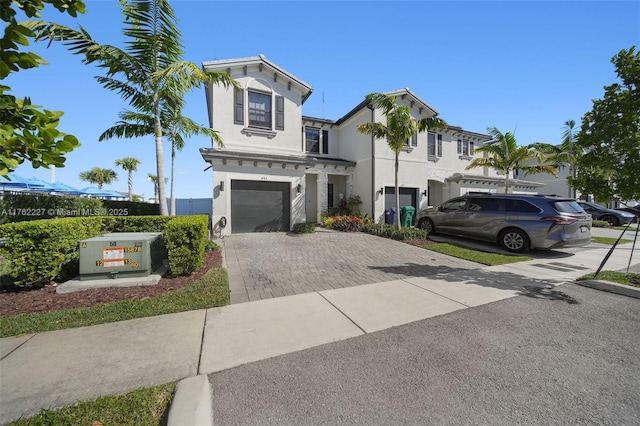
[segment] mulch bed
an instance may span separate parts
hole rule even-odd
[[[218,250],[206,252],[203,265],[199,270],[188,276],[164,277],[155,285],[144,286],[94,289],[64,294],[59,294],[55,292],[57,284],[53,283],[37,289],[25,289],[15,288],[3,289],[0,293],[0,317],[16,315],[22,313],[47,312],[71,308],[89,307],[100,304],[113,302],[126,299],[141,299],[155,297],[184,287],[199,279],[212,268],[222,267],[222,253]]]

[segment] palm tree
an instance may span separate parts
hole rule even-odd
[[[79,174],[79,179],[97,185],[99,189],[102,189],[104,184],[110,184],[117,179],[117,173],[110,169],[103,169],[98,167],[94,167],[88,171],[84,171]]]
[[[68,46],[72,53],[84,55],[83,62],[87,64],[97,62],[106,70],[106,75],[95,79],[106,88],[118,92],[137,111],[153,116],[153,132],[155,140],[156,162],[158,181],[158,195],[161,215],[167,215],[164,164],[162,110],[167,110],[182,98],[185,93],[206,83],[221,84],[227,87],[231,86],[238,87],[236,82],[226,73],[207,73],[195,64],[181,59],[183,52],[180,32],[176,25],[176,18],[168,0],[140,0],[131,2],[121,2],[125,27],[123,33],[128,39],[125,50],[109,45],[99,45],[83,28],[79,31],[52,23],[37,21],[29,21],[24,25],[36,32],[38,40],[59,40]],[[135,133],[124,136],[129,137],[141,136]]]
[[[381,109],[383,113],[387,118],[387,123],[369,122],[359,124],[357,128],[359,132],[373,136],[376,139],[386,139],[389,147],[395,153],[395,211],[399,213],[399,184],[398,180],[399,160],[399,155],[408,139],[418,132],[423,132],[432,129],[446,128],[447,124],[443,119],[436,117],[430,117],[417,120],[411,116],[411,107],[404,105],[399,105],[395,103],[395,96],[391,96],[383,93],[373,93],[366,96],[370,104],[377,109]],[[396,213],[396,228],[400,230],[400,215]]]
[[[170,173],[171,177],[170,192],[170,215],[176,215],[176,210],[174,188],[174,170],[176,151],[181,151],[185,145],[184,137],[189,137],[196,134],[208,136],[220,147],[224,147],[224,143],[220,137],[218,132],[210,128],[197,124],[190,119],[181,115],[181,111],[173,109],[175,115],[168,118],[168,131],[167,135],[171,143],[171,166]]]
[[[133,185],[132,172],[137,171],[137,165],[140,164],[140,160],[136,158],[130,157],[126,157],[121,159],[117,159],[115,163],[116,166],[121,166],[124,170],[128,172],[128,200],[131,201],[133,194]]]
[[[505,193],[509,193],[509,177],[511,172],[515,169],[521,170],[526,173],[548,173],[556,176],[556,169],[553,165],[543,164],[529,165],[525,164],[528,160],[535,159],[540,163],[544,157],[544,153],[533,146],[518,146],[514,134],[510,132],[503,134],[495,127],[490,127],[487,132],[492,136],[493,140],[484,144],[480,147],[476,148],[474,152],[481,152],[489,155],[480,158],[476,158],[465,168],[466,170],[479,167],[490,167],[501,173],[505,174]]]
[[[555,145],[544,143],[537,143],[530,145],[546,154],[546,160],[552,164],[557,168],[562,168],[568,165],[569,171],[569,177],[567,178],[569,186],[569,192],[568,196],[575,198],[576,192],[573,183],[576,177],[576,166],[581,152],[576,148],[577,136],[575,127],[576,123],[574,120],[568,120],[564,122],[561,145]]]
[[[161,113],[161,119],[166,129],[167,136],[172,143],[170,177],[171,181],[170,194],[170,215],[175,215],[174,174],[174,170],[176,150],[181,151],[185,145],[184,137],[189,137],[195,135],[202,135],[210,137],[218,146],[224,147],[224,144],[217,131],[203,125],[199,125],[181,114],[182,106],[182,98],[178,98],[170,109],[164,109]],[[100,141],[115,137],[127,137],[127,135],[134,135],[141,136],[154,134],[154,118],[152,114],[147,114],[125,110],[119,114],[121,120],[101,134],[99,138]]]
[[[157,204],[158,202],[158,179],[157,175],[156,175],[149,173],[147,177],[148,177],[149,181],[150,179],[154,185],[154,199]]]

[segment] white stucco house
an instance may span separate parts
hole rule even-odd
[[[200,149],[203,159],[211,165],[213,180],[213,224],[223,234],[266,231],[289,231],[295,223],[320,221],[320,214],[352,196],[359,196],[362,201],[361,212],[380,222],[384,221],[384,211],[394,205],[394,155],[384,140],[376,140],[357,131],[358,124],[369,121],[386,121],[385,116],[365,100],[336,120],[310,117],[303,114],[303,105],[314,89],[308,83],[259,55],[254,57],[203,62],[204,71],[226,72],[240,84],[241,90],[210,85],[205,90],[210,127],[219,131],[225,144],[224,148],[213,147]],[[475,156],[473,149],[490,140],[490,136],[451,126],[439,132],[418,134],[409,140],[399,159],[400,206],[411,205],[418,210],[470,191],[497,192],[504,179],[489,169],[463,170]],[[409,105],[414,118],[437,116],[436,110],[406,88],[385,93],[396,96],[396,103]],[[514,191],[533,192],[542,184],[515,180]]]

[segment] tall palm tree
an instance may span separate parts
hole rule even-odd
[[[155,140],[156,162],[158,181],[158,195],[161,215],[168,215],[166,200],[163,143],[163,127],[161,113],[164,107],[180,100],[186,92],[198,87],[207,82],[237,87],[237,83],[227,73],[207,73],[194,63],[182,60],[183,48],[181,41],[181,34],[176,24],[176,18],[168,0],[138,0],[121,3],[125,27],[123,34],[128,38],[125,51],[115,46],[97,44],[84,29],[76,30],[55,24],[38,21],[30,21],[24,25],[36,32],[38,40],[59,40],[68,46],[72,53],[84,55],[83,63],[99,62],[99,67],[106,69],[106,76],[99,76],[95,79],[106,88],[118,92],[134,109],[153,116],[153,131]],[[140,136],[132,133],[129,137]]]
[[[185,145],[184,137],[189,137],[195,135],[202,135],[210,137],[220,148],[225,146],[217,131],[203,125],[197,124],[187,117],[182,116],[182,98],[178,98],[170,108],[166,106],[161,112],[161,119],[164,124],[166,134],[172,144],[170,178],[170,215],[176,215],[174,185],[175,179],[174,174],[176,151],[181,151]],[[125,110],[119,114],[121,120],[101,134],[99,138],[100,141],[115,137],[126,137],[130,135],[142,136],[154,134],[154,115]]]
[[[581,154],[580,150],[576,148],[577,136],[575,127],[576,123],[574,120],[566,120],[563,127],[562,138],[560,145],[554,145],[546,143],[537,143],[530,145],[546,154],[546,160],[552,164],[557,168],[562,168],[568,166],[569,170],[569,175],[567,179],[569,188],[568,196],[575,198],[576,192],[572,182],[576,179],[577,163]]]
[[[110,184],[117,179],[117,173],[110,169],[105,169],[97,167],[94,167],[88,171],[84,171],[79,174],[79,179],[97,185],[99,189],[103,189],[103,184]]]
[[[137,170],[138,163],[140,165],[140,160],[136,158],[132,157],[124,157],[126,158],[118,159],[114,162],[116,166],[121,166],[124,170],[128,172],[128,200],[131,201],[133,194],[133,184],[132,173]]]
[[[556,176],[556,167],[548,164],[540,164],[544,156],[543,152],[534,148],[533,146],[518,146],[514,134],[510,132],[502,134],[496,127],[490,127],[487,132],[492,136],[492,140],[475,149],[475,152],[487,153],[487,156],[476,158],[465,168],[466,170],[479,167],[490,167],[501,173],[505,174],[505,193],[509,193],[510,177],[510,173],[515,169],[521,170],[526,173],[548,173]],[[524,164],[529,160],[536,159],[539,164],[531,165]]]
[[[399,155],[403,148],[407,139],[411,138],[414,134],[432,129],[446,128],[447,124],[443,119],[436,117],[430,117],[417,120],[412,117],[410,107],[405,105],[399,105],[395,103],[395,96],[391,96],[383,93],[373,93],[366,96],[366,100],[377,109],[381,109],[387,120],[387,124],[376,122],[368,122],[359,124],[357,128],[359,132],[373,136],[376,139],[386,139],[389,147],[395,154],[395,211],[399,213],[399,184],[398,180],[399,160]],[[396,228],[400,230],[400,215],[396,213]]]
[[[158,183],[158,179],[157,175],[156,175],[149,173],[147,177],[148,177],[149,181],[150,179],[154,185],[154,199],[157,204],[158,202],[158,191],[159,193],[158,187],[159,187]]]

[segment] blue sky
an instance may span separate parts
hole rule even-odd
[[[302,108],[305,115],[337,120],[371,93],[408,87],[436,110],[449,124],[482,134],[492,125],[504,132],[513,130],[519,143],[559,142],[564,121],[572,119],[579,123],[582,116],[592,108],[591,100],[603,97],[603,87],[616,81],[615,70],[609,59],[622,49],[640,45],[640,1],[272,1],[248,2],[176,0],[172,3],[182,35],[186,59],[200,65],[203,61],[263,55],[268,59],[313,86],[314,92]],[[129,106],[115,93],[106,90],[93,79],[103,71],[84,64],[61,45],[38,43],[28,47],[50,62],[47,66],[12,74],[3,83],[10,86],[15,97],[30,96],[34,104],[65,112],[58,129],[77,136],[83,145],[68,155],[65,167],[56,169],[56,180],[80,188],[90,185],[77,179],[80,172],[98,166],[119,171],[119,180],[107,188],[127,191],[127,175],[113,163],[119,158],[133,156],[143,161],[134,177],[134,192],[151,198],[154,186],[146,178],[148,173],[156,174],[153,138],[98,141],[99,135],[118,121],[118,113]],[[42,18],[77,28],[81,24],[98,42],[123,47],[122,20],[117,1],[86,0],[87,12],[74,20],[48,6]],[[176,191],[178,198],[211,198],[211,174],[197,149],[211,146],[207,138],[190,138],[176,161]],[[204,88],[188,94],[184,114],[201,124],[207,124]],[[51,181],[51,171],[22,164],[16,174]],[[169,170],[169,144],[165,142],[166,174]]]

